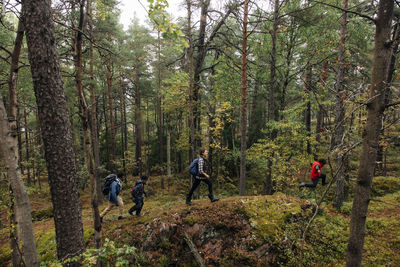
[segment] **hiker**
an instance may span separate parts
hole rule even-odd
[[[194,191],[199,185],[201,181],[205,182],[208,186],[209,194],[208,196],[212,203],[213,202],[217,201],[220,199],[214,197],[213,193],[212,184],[209,174],[208,175],[209,169],[209,163],[207,159],[208,154],[207,150],[202,148],[201,150],[200,148],[200,157],[198,158],[197,165],[197,175],[192,175],[193,179],[193,184],[186,198],[186,204],[188,205],[192,205],[194,204],[191,200]]]
[[[117,206],[119,210],[119,215],[118,220],[125,219],[125,217],[123,217],[123,205],[124,207],[123,201],[120,195],[120,193],[122,189],[122,182],[124,175],[123,173],[118,173],[117,175],[113,174],[108,175],[106,178],[114,178],[110,185],[109,186],[109,191],[106,197],[108,201],[108,205],[100,215],[100,221],[102,222],[104,217],[113,207]]]
[[[312,184],[305,184],[304,182],[300,184],[299,188],[305,187],[309,187],[314,188],[317,186],[319,179],[322,179],[322,185],[326,185],[326,175],[321,173],[321,171],[322,167],[326,164],[326,160],[324,159],[319,159],[319,160],[312,163],[311,174],[310,172],[310,177],[312,181]]]
[[[132,197],[132,201],[136,204],[134,206],[129,209],[128,213],[132,216],[134,216],[132,212],[136,211],[136,216],[142,216],[141,213],[142,208],[144,204],[144,200],[143,193],[147,198],[147,193],[144,189],[144,187],[147,183],[148,181],[148,177],[146,176],[142,176],[140,180],[136,182],[135,186],[134,187],[131,192]]]

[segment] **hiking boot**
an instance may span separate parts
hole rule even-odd
[[[119,215],[118,220],[125,219],[126,219],[126,217],[120,216]]]
[[[190,205],[194,205],[194,203],[189,200],[186,200],[186,204],[192,206]]]
[[[208,195],[209,198],[211,202],[215,202],[219,200],[219,199],[214,197],[214,196],[210,194],[211,195]]]
[[[128,212],[130,216],[134,216],[132,212],[132,211],[129,210]]]
[[[212,197],[211,202],[215,202],[219,200],[219,198],[213,198]]]
[[[299,188],[301,188],[305,186],[305,183],[303,181],[299,186]]]

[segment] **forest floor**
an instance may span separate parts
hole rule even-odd
[[[130,200],[128,186],[124,186],[122,196],[125,203],[125,219],[117,221],[118,213],[117,209],[112,210],[103,220],[103,240],[108,250],[101,252],[107,254],[106,260],[115,262],[122,259],[128,262],[127,267],[136,264],[140,266],[196,266],[195,254],[200,255],[206,266],[299,266],[301,257],[305,266],[344,266],[352,202],[345,202],[340,211],[335,210],[329,202],[323,203],[322,208],[306,235],[304,244],[301,237],[315,209],[315,200],[320,198],[325,188],[321,186],[315,190],[301,189],[296,197],[279,193],[269,196],[223,196],[219,202],[212,203],[206,198],[194,200],[195,206],[186,206],[184,198],[188,186],[177,178],[164,190],[160,189],[161,177],[151,177],[148,187],[149,197],[145,201],[142,217],[129,216],[127,211],[133,204]],[[363,266],[400,266],[400,179],[396,177],[375,177],[373,195],[366,224],[367,234],[364,247]],[[46,185],[41,190],[28,187],[40,262],[45,263],[55,262],[56,249],[54,225],[49,190]],[[92,212],[90,204],[90,195],[86,192],[81,191],[83,225],[85,242],[88,247],[94,247]],[[10,263],[9,234],[8,226],[0,229],[0,266]],[[118,248],[136,247],[135,253],[114,252]],[[201,194],[205,196],[206,187],[201,185]],[[6,213],[2,212],[2,222],[6,222]],[[194,245],[194,249],[188,248],[191,241]],[[99,207],[101,212],[105,207],[105,203]],[[85,266],[91,266],[90,260]]]

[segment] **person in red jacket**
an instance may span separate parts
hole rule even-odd
[[[312,184],[309,184],[301,183],[299,187],[301,188],[304,187],[309,187],[314,188],[317,186],[319,179],[322,179],[322,185],[326,185],[326,175],[322,173],[321,172],[322,167],[326,164],[326,160],[324,159],[320,159],[317,161],[313,162],[311,170],[310,177],[312,181]]]

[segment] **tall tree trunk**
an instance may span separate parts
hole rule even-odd
[[[278,28],[279,22],[279,7],[280,5],[279,0],[275,0],[274,4],[274,8],[273,29],[271,33],[272,43],[271,55],[270,70],[270,78],[268,110],[268,120],[269,122],[278,120],[278,116],[276,116],[275,107],[276,78],[277,48],[276,50],[277,35]],[[265,185],[265,192],[267,195],[271,195],[273,190],[272,189],[273,186],[272,181],[272,173],[273,161],[274,153],[272,153],[270,158],[268,159],[267,166]],[[270,137],[271,141],[275,140],[278,134],[276,130],[271,130]]]
[[[161,45],[160,30],[158,30],[157,57],[157,106],[158,128],[158,132],[160,155],[160,162],[159,162],[161,167],[163,163],[164,162],[163,135],[163,117],[162,108],[161,89],[162,91],[161,84]]]
[[[25,138],[25,142],[26,160],[27,180],[28,185],[32,184],[31,183],[31,178],[30,173],[31,175],[30,160],[30,151],[29,134],[29,130],[27,120],[27,113],[25,105],[24,107],[24,120],[25,128],[24,126]]]
[[[17,94],[17,86],[20,54],[23,40],[24,30],[24,25],[22,21],[23,16],[18,23],[18,28],[11,60],[9,83],[9,101],[8,118],[1,94],[0,97],[0,153],[3,157],[5,168],[7,172],[12,190],[15,200],[15,205],[16,221],[19,227],[22,241],[23,256],[27,266],[38,266],[39,264],[36,251],[36,247],[32,222],[29,198],[23,182],[19,166],[17,123],[17,111],[18,107]]]
[[[36,247],[32,222],[29,197],[27,193],[23,182],[18,164],[17,136],[15,132],[10,131],[9,126],[12,130],[7,121],[7,116],[2,97],[0,94],[0,155],[2,155],[5,166],[15,200],[15,205],[16,221],[21,233],[23,256],[27,266],[39,266],[39,264],[36,252]],[[12,106],[12,114],[16,115],[16,108],[15,103],[10,103]],[[17,78],[15,76],[15,84]]]
[[[336,185],[334,203],[334,207],[339,210],[345,199],[346,184],[345,177],[345,169],[344,163],[346,162],[343,155],[342,151],[345,144],[344,139],[344,133],[345,127],[344,123],[345,113],[345,109],[343,99],[346,94],[344,85],[345,65],[345,51],[347,28],[347,11],[343,11],[342,16],[339,45],[338,66],[338,70],[336,80],[336,121],[335,125],[336,139],[336,145],[338,153],[337,156],[336,161],[338,169],[336,179]],[[343,0],[343,10],[346,10],[348,6],[348,0]]]
[[[135,123],[136,131],[136,149],[135,158],[138,165],[138,172],[139,176],[142,176],[142,125],[141,104],[141,95],[139,83],[139,73],[135,73],[135,115],[136,125]]]
[[[113,77],[112,70],[112,66],[111,59],[108,59],[107,62],[106,66],[107,70],[107,80],[108,96],[109,112],[110,116],[109,118],[110,122],[111,140],[111,159],[115,159],[115,130],[114,115],[113,98],[112,81]]]
[[[247,83],[247,34],[248,12],[248,8],[249,0],[245,0],[244,5],[243,29],[242,38],[241,73],[241,142],[240,165],[240,181],[239,194],[242,196],[246,194],[246,139],[247,117],[246,105]]]
[[[305,118],[305,125],[307,133],[307,136],[310,137],[311,133],[311,108],[310,93],[312,84],[312,68],[311,64],[308,64],[308,65],[305,76],[305,84],[304,86],[305,90],[305,94],[306,100],[305,98],[306,103]],[[311,148],[311,146],[309,140],[306,141],[307,147],[307,153],[310,154],[312,153]]]
[[[379,137],[379,133],[382,126],[382,117],[385,107],[385,97],[387,88],[386,83],[388,64],[386,63],[390,60],[391,46],[387,44],[390,39],[392,17],[394,2],[393,0],[380,0],[379,3],[377,16],[375,22],[376,26],[374,54],[371,77],[371,85],[369,91],[369,102],[367,106],[368,115],[366,124],[363,135],[363,144],[358,174],[353,203],[350,226],[350,235],[347,250],[346,267],[361,266],[362,255],[365,235],[365,224],[367,216],[368,206],[371,195],[372,180],[376,161]]]
[[[189,120],[190,130],[189,141],[190,145],[189,156],[189,161],[192,161],[195,157],[196,153],[195,138],[195,134],[194,111],[194,97],[193,93],[194,87],[193,75],[194,71],[193,45],[192,33],[191,18],[192,14],[191,7],[192,5],[191,0],[187,0],[188,21],[187,30],[189,47],[188,48],[189,70]]]
[[[320,103],[318,103],[318,108],[316,118],[316,132],[315,130],[316,136],[316,140],[319,144],[321,141],[321,134],[324,115],[322,107]],[[322,65],[322,70],[320,80],[320,87],[321,89],[325,88],[326,84],[327,76],[327,65],[328,65],[327,61],[324,61]]]
[[[22,255],[19,245],[18,226],[18,222],[17,222],[15,214],[16,214],[16,209],[14,203],[14,198],[11,186],[10,185],[9,206],[9,222],[10,224],[9,229],[9,233],[11,254],[11,258],[13,266],[24,266],[23,262]]]
[[[122,73],[120,75],[120,106],[119,104],[120,110],[120,118],[121,122],[120,124],[121,144],[121,152],[123,168],[123,171],[126,178],[126,167],[125,152],[126,154],[125,145],[125,134],[124,136],[125,131],[124,129],[126,124],[125,111],[125,91],[123,82]]]
[[[56,45],[54,26],[52,20],[51,2],[44,0],[23,0],[23,6],[25,23],[30,65],[38,109],[41,128],[43,137],[50,189],[53,205],[58,259],[62,261],[68,258],[78,255],[83,252],[84,248],[80,200],[77,182],[77,173],[75,163],[75,159],[72,141],[71,128],[63,85]],[[77,262],[65,265],[79,266]]]
[[[79,102],[81,107],[82,114],[82,122],[84,142],[85,163],[90,176],[91,200],[93,215],[96,247],[101,248],[101,227],[100,216],[97,199],[97,182],[94,169],[93,150],[91,146],[91,134],[90,134],[91,119],[84,91],[83,92],[82,79],[82,33],[85,27],[84,26],[86,22],[84,6],[85,6],[85,0],[81,0],[79,3],[80,7],[79,6],[80,13],[78,29],[75,33],[76,46],[75,55],[75,79]],[[96,129],[91,129],[92,130],[96,131]]]
[[[96,109],[97,104],[95,91],[94,66],[94,62],[93,43],[91,40],[89,43],[89,74],[90,82],[89,86],[90,96],[90,120],[91,136],[91,140],[93,152],[94,163],[94,167],[96,183],[96,188],[98,199],[97,198],[98,204],[103,204],[103,199],[101,189],[101,178],[99,174],[100,162],[99,142],[98,137],[97,107]],[[92,15],[92,1],[88,0],[87,5],[87,12],[88,22],[89,36],[93,41],[93,23],[91,19]]]

